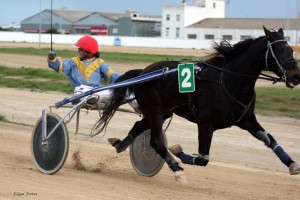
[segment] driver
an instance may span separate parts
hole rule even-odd
[[[92,37],[87,35],[80,38],[75,45],[78,49],[79,56],[64,60],[60,57],[56,57],[56,55],[53,51],[48,54],[48,66],[58,73],[65,75],[68,77],[70,83],[75,87],[74,91],[74,95],[77,95],[81,93],[92,89],[96,87],[100,87],[104,84],[109,84],[115,82],[120,76],[120,74],[111,69],[109,65],[105,61],[100,58],[100,54],[98,50],[98,42]],[[99,102],[105,102],[110,98],[111,92],[110,90],[104,90],[96,93],[99,97]],[[94,98],[90,99],[88,103],[96,103],[98,99]]]
[[[118,73],[111,69],[109,65],[105,61],[100,58],[100,54],[98,50],[98,41],[91,36],[87,35],[80,38],[75,45],[78,49],[79,56],[64,60],[60,57],[56,57],[56,55],[54,52],[50,52],[47,59],[48,63],[48,66],[58,73],[62,74],[67,76],[71,84],[75,87],[74,92],[74,96],[90,90],[96,87],[100,87],[104,84],[109,84],[113,83],[120,77],[120,73]],[[99,102],[103,103],[107,102],[110,98],[112,94],[112,90],[105,90],[95,93],[97,97],[93,97],[86,102],[93,105]],[[137,112],[140,113],[137,102],[138,101],[134,100],[129,102],[130,106]],[[84,97],[80,99],[82,100],[89,97]],[[128,98],[133,98],[133,96],[129,96]],[[78,103],[77,101],[72,103]]]

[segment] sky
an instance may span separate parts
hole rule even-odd
[[[161,15],[163,6],[181,5],[182,0],[53,0],[53,9],[62,9],[84,11],[97,11],[101,12],[124,13],[128,10],[133,10],[139,12],[140,14],[153,15]],[[233,18],[281,18],[285,19],[290,18],[295,18],[299,12],[300,0],[224,0],[227,2],[226,7],[226,17]],[[0,15],[0,25],[8,25],[12,24],[19,25],[21,21],[38,13],[42,10],[51,8],[51,0],[8,0],[2,3]],[[187,0],[187,5],[192,5],[192,0]]]

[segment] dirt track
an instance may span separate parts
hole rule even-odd
[[[66,95],[59,93],[41,93],[15,89],[0,88],[0,114],[12,121],[27,124],[28,126],[0,122],[0,172],[1,176],[0,191],[0,200],[7,199],[85,199],[187,199],[280,199],[284,200],[289,199],[298,200],[300,195],[300,175],[293,176],[289,175],[288,170],[271,151],[260,142],[253,138],[246,132],[234,127],[216,132],[213,139],[210,157],[210,163],[206,168],[202,167],[183,165],[188,182],[184,184],[177,183],[168,167],[164,166],[160,173],[151,178],[139,176],[133,169],[130,162],[128,150],[121,154],[117,154],[107,142],[108,137],[124,137],[134,122],[139,119],[138,115],[118,112],[113,119],[104,136],[91,139],[81,135],[74,135],[74,119],[68,126],[70,134],[70,146],[69,155],[63,168],[56,175],[43,175],[35,167],[31,159],[30,147],[31,133],[35,122],[40,116],[42,108],[49,104],[63,99]],[[259,121],[278,141],[295,160],[300,162],[300,121],[286,118],[259,117]],[[176,116],[167,132],[167,136],[169,145],[180,143],[187,153],[197,153],[197,133],[196,126]],[[87,114],[81,114],[80,132],[88,134],[92,125],[98,119],[98,114],[94,111]],[[85,171],[77,170],[72,160],[72,155],[79,150],[81,162],[85,167]],[[32,66],[32,57],[23,57],[23,62]],[[54,112],[62,115],[66,110],[60,109]],[[10,56],[2,55],[0,63]],[[12,59],[6,63],[14,64]],[[39,66],[44,65],[38,62]]]

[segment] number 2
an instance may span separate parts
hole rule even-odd
[[[185,78],[184,79],[182,82],[182,87],[184,88],[191,87],[192,83],[190,82],[189,81],[190,77],[191,79],[191,72],[188,68],[184,68],[181,72],[181,76]]]

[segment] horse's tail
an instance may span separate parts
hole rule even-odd
[[[113,91],[111,98],[109,100],[105,105],[103,109],[102,114],[100,118],[95,124],[92,130],[93,134],[92,136],[94,136],[98,134],[103,131],[110,121],[119,107],[123,104],[126,103],[125,98],[130,95],[133,91],[131,90],[132,86],[125,86],[123,87],[115,88]],[[134,69],[136,70],[131,70],[120,76],[116,82],[121,82],[137,76],[142,72],[142,69]]]

